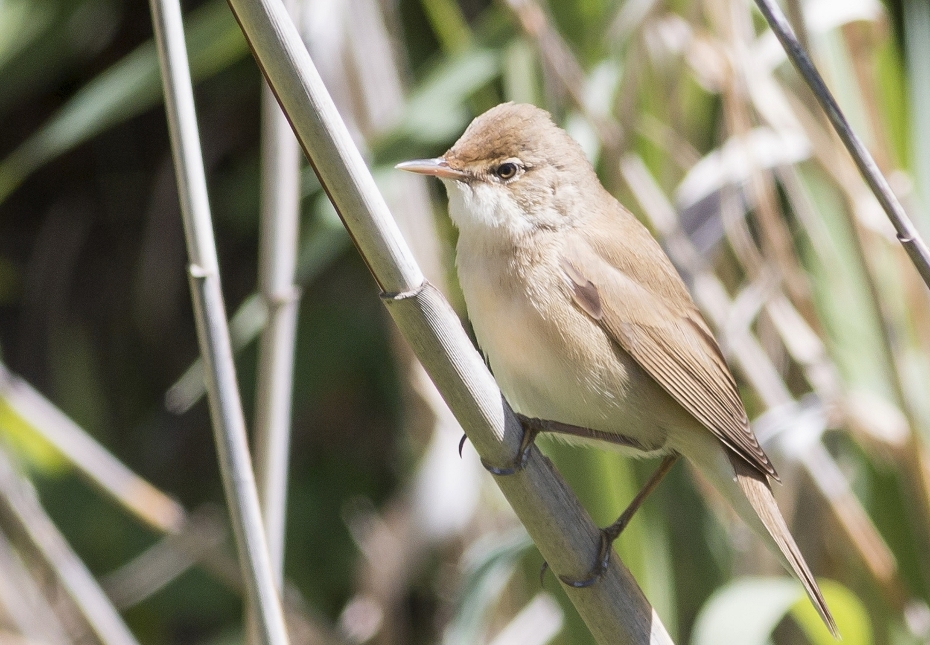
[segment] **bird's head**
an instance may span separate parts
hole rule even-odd
[[[583,191],[601,187],[593,169],[577,143],[563,130],[554,124],[549,113],[532,105],[505,103],[495,107],[476,118],[450,150],[438,158],[409,161],[396,165],[399,169],[440,178],[446,186],[450,202],[450,214],[457,227],[463,232],[476,227],[480,229],[502,229],[515,234],[529,232],[538,228],[560,228],[575,222],[567,203],[582,196]]]

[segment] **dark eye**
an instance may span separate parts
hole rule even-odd
[[[505,162],[497,167],[494,172],[499,178],[506,181],[513,178],[517,173],[518,168],[516,164],[511,162]]]

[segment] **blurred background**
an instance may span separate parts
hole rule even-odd
[[[930,394],[930,299],[878,206],[759,14],[746,0],[303,0],[296,17],[312,56],[429,279],[440,286],[465,320],[453,264],[454,238],[439,185],[392,170],[397,161],[442,154],[476,115],[504,100],[531,102],[545,108],[582,143],[608,188],[654,231],[682,273],[728,356],[756,429],[782,477],[779,502],[831,605],[847,645],[930,643]],[[215,644],[243,642],[241,586],[225,512],[186,277],[186,254],[148,5],[116,0],[0,0],[0,643],[115,643],[90,627],[92,611],[73,598],[113,603],[139,643]],[[375,285],[309,168],[300,175],[300,228],[295,283],[301,288],[295,349],[291,451],[285,547],[286,602],[293,643],[581,644],[594,642],[550,574],[540,585],[541,559],[467,444],[458,458],[459,429],[383,310]],[[616,546],[677,643],[833,643],[796,585],[692,471],[679,464],[621,537]],[[785,0],[784,9],[918,228],[930,234],[930,7],[924,0]],[[254,417],[260,335],[269,311],[258,291],[262,78],[224,1],[185,2],[188,44],[223,283],[246,418]],[[600,525],[612,522],[656,464],[539,441]],[[76,556],[91,575],[69,577]]]

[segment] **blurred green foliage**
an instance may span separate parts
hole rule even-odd
[[[81,1],[0,3],[0,77],[2,81],[0,144],[0,343],[6,365],[30,381],[130,467],[191,508],[223,502],[206,405],[202,403],[180,418],[164,411],[164,392],[198,354],[185,273],[185,253],[147,4],[89,0]],[[356,551],[341,518],[344,502],[359,495],[380,502],[392,493],[409,458],[395,438],[400,399],[382,308],[366,268],[342,239],[317,235],[309,239],[301,271],[311,278],[301,306],[294,402],[294,456],[289,510],[287,573],[314,606],[335,617],[350,593]],[[258,191],[258,99],[260,76],[225,2],[190,5],[186,22],[226,300],[231,310],[255,289]],[[119,567],[157,540],[77,477],[4,406],[0,411],[3,432],[27,458],[50,514],[94,573],[102,575]],[[239,627],[240,598],[204,572],[194,570],[125,615],[141,642],[202,642]],[[248,414],[255,385],[255,353],[252,347],[239,356],[239,378]],[[312,181],[305,201],[305,230],[319,232],[315,207],[321,192]]]
[[[109,0],[8,0],[0,3],[0,312],[0,346],[4,362],[36,386],[133,469],[190,507],[223,503],[208,417],[203,401],[180,417],[165,411],[164,393],[198,355],[184,269],[185,254],[147,5]],[[326,224],[323,191],[308,177],[303,204],[305,237],[299,274],[305,285],[298,332],[286,571],[310,604],[334,622],[354,589],[358,553],[342,518],[347,501],[361,496],[381,505],[408,480],[417,456],[402,433],[402,390],[377,289],[345,237]],[[400,0],[396,5],[397,44],[411,68],[408,103],[394,126],[371,143],[371,165],[379,171],[404,158],[442,153],[474,116],[501,100],[533,101],[548,107],[558,120],[577,115],[565,93],[554,87],[535,44],[504,5],[483,0]],[[618,542],[618,550],[679,643],[724,643],[701,631],[749,602],[747,583],[760,595],[754,604],[775,607],[769,623],[749,625],[763,644],[786,614],[796,616],[797,632],[785,642],[825,643],[808,605],[796,603],[797,589],[784,579],[737,582],[710,596],[731,575],[730,539],[709,512],[684,469],[679,466]],[[256,289],[260,76],[224,3],[210,0],[187,5],[187,29],[227,307],[233,311]],[[607,30],[624,3],[611,0],[548,3],[554,25],[590,78],[614,79],[604,110],[630,108],[626,143],[671,193],[686,164],[661,137],[656,124],[671,124],[691,155],[704,155],[721,144],[722,100],[679,64],[643,64],[649,42],[636,35],[613,41]],[[810,162],[799,171],[829,243],[824,257],[812,236],[798,233],[796,242],[828,349],[846,384],[895,398],[877,338],[886,331],[871,301],[841,192]],[[0,426],[30,466],[50,513],[92,571],[102,575],[117,568],[157,539],[92,491],[2,405]],[[443,601],[456,634],[481,634],[494,613],[486,595],[505,595],[506,573],[535,583],[537,561],[520,536],[509,535],[466,571],[456,601],[434,598],[437,577],[458,553],[439,554],[405,596],[412,643],[437,642]],[[236,595],[199,569],[192,571],[125,615],[140,641],[148,643],[230,642],[239,637],[240,602]],[[900,481],[852,442],[840,442],[839,451],[869,512],[895,553],[910,592],[925,602],[930,590],[920,571],[926,556],[910,526]],[[547,443],[546,448],[599,524],[612,521],[648,475],[650,464]],[[919,162],[920,146],[912,146],[905,41],[892,32],[876,49],[877,110],[887,128],[888,163],[906,170]],[[852,567],[846,579],[824,588],[849,643],[890,643],[903,628],[862,570]],[[253,344],[238,356],[239,382],[250,414],[256,359]],[[567,624],[557,643],[585,643],[590,637],[561,594]],[[709,30],[702,3],[668,2],[661,7]],[[821,53],[834,68],[848,67],[847,53],[835,41]],[[840,557],[820,543],[813,556],[826,567]],[[603,157],[599,166],[608,186],[619,182]],[[890,24],[900,26],[901,5],[890,3]],[[725,266],[719,273],[729,285],[742,277]],[[869,100],[849,93],[843,104]]]

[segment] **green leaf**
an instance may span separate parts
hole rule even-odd
[[[714,593],[702,609],[697,619],[692,637],[692,645],[766,645],[772,632],[803,592],[798,584],[787,578],[754,578],[737,580]]]
[[[472,38],[471,30],[461,9],[455,0],[421,0],[422,7],[443,49],[448,52],[461,51],[470,45]]]
[[[38,36],[50,23],[53,17],[53,12],[49,6],[29,0],[6,0],[0,3],[0,71],[17,54]]]
[[[767,645],[776,626],[790,613],[813,645],[836,645],[835,641],[826,628],[797,581],[787,577],[742,578],[720,589],[709,599],[698,616],[692,637],[691,645]],[[873,642],[871,625],[865,607],[853,593],[839,583],[826,580],[818,582],[836,621],[845,645],[869,645]]]
[[[47,474],[64,472],[67,468],[67,462],[58,450],[42,437],[28,421],[21,416],[5,398],[0,397],[0,439],[11,447],[19,458],[26,462],[30,467]]]
[[[504,93],[505,100],[521,103],[538,103],[540,94],[539,87],[538,69],[539,63],[536,51],[531,43],[524,38],[517,38],[508,45],[502,60]]]
[[[818,582],[840,630],[843,645],[871,645],[873,638],[872,626],[865,606],[852,591],[840,584],[830,580],[823,580]],[[836,645],[836,641],[829,632],[817,612],[805,596],[795,603],[791,609],[791,614],[813,645]]]
[[[418,142],[430,144],[443,143],[457,137],[469,122],[471,115],[465,103],[467,98],[498,76],[500,65],[498,52],[484,49],[469,49],[461,54],[444,60],[432,71],[413,94],[408,102],[397,133]]]
[[[154,41],[147,41],[82,88],[56,113],[0,164],[0,203],[33,171],[105,130],[150,108],[162,100],[162,89]],[[195,80],[212,75],[243,57],[249,51],[238,27],[225,2],[213,2],[191,13],[187,20],[186,36],[192,75]]]
[[[465,555],[466,569],[461,596],[455,613],[445,631],[442,641],[443,645],[468,645],[483,641],[483,636],[487,630],[488,616],[514,570],[519,559],[533,543],[522,528],[503,535],[492,535],[478,540]]]

